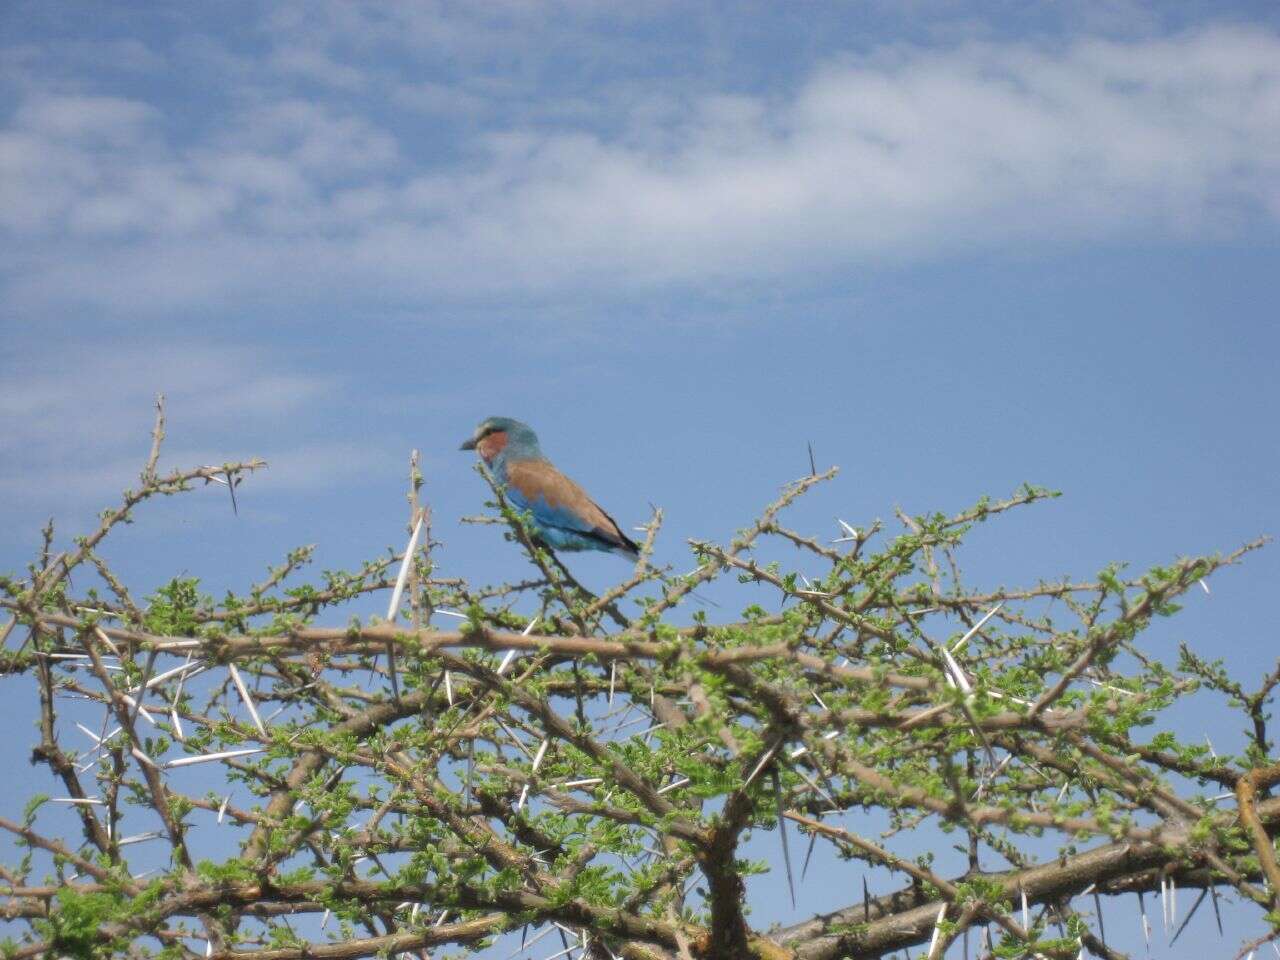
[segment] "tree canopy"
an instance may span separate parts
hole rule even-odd
[[[311,548],[297,549],[248,590],[211,598],[190,575],[138,597],[107,562],[106,539],[149,501],[215,483],[235,491],[260,460],[159,472],[163,415],[139,482],[91,533],[60,551],[52,527],[29,571],[0,579],[5,684],[33,684],[38,711],[33,755],[59,787],[0,817],[14,852],[1,867],[7,957],[128,955],[249,960],[468,955],[499,941],[532,955],[639,960],[840,960],[912,948],[934,959],[964,937],[981,956],[1115,957],[1100,914],[1105,897],[1181,887],[1213,902],[1229,894],[1280,924],[1274,838],[1280,826],[1268,715],[1280,667],[1247,690],[1187,645],[1172,663],[1143,646],[1152,619],[1176,614],[1180,597],[1260,543],[1224,555],[1179,558],[1134,577],[1113,566],[1088,579],[1041,580],[1018,570],[1019,586],[971,590],[961,576],[966,533],[1055,494],[1034,486],[966,509],[842,527],[830,541],[785,526],[785,508],[834,475],[834,470],[796,480],[728,543],[692,542],[696,569],[677,575],[649,563],[662,513],[648,523],[640,561],[621,584],[598,595],[586,591],[494,489],[495,515],[532,563],[526,582],[480,586],[436,575],[430,515],[413,462],[408,547],[349,570],[305,579]],[[751,887],[772,871],[794,889],[815,846],[839,855],[847,904],[786,928],[760,928],[747,910]],[[1196,690],[1214,693],[1224,723],[1234,710],[1249,737],[1238,757],[1178,735],[1169,711]],[[698,591],[736,577],[742,610],[698,605]],[[376,596],[389,605],[386,618],[352,615]],[[768,863],[753,855],[761,835],[780,853]],[[871,868],[894,880],[872,891],[864,879]],[[766,544],[781,544],[794,562],[772,559]],[[921,849],[920,836],[943,837],[942,850]]]

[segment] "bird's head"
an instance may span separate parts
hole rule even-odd
[[[480,423],[470,438],[461,445],[462,450],[476,450],[485,462],[490,465],[499,454],[515,455],[519,459],[542,457],[536,433],[527,425],[514,419],[503,417],[490,417]]]

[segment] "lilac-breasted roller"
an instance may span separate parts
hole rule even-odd
[[[579,485],[559,471],[542,453],[537,436],[528,425],[510,418],[492,417],[480,423],[472,437],[462,444],[460,449],[477,451],[515,508],[532,514],[534,531],[545,545],[556,551],[600,550],[633,558],[638,557],[639,547],[622,532],[617,523],[594,502]]]

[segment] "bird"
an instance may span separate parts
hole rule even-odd
[[[508,417],[488,417],[477,426],[471,438],[462,443],[460,450],[476,450],[512,504],[518,509],[531,513],[533,531],[543,544],[555,552],[604,551],[635,560],[639,555],[639,546],[624,534],[614,519],[595,503],[579,485],[556,468],[543,454],[536,434],[527,424]]]

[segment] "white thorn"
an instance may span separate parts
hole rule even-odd
[[[228,663],[228,669],[232,680],[257,729],[264,739],[269,737],[267,730],[260,717],[254,701],[237,668],[234,663]]]
[[[240,757],[265,752],[265,748],[251,748],[237,749],[195,756],[188,756],[168,761],[164,764],[165,768],[176,768]]]
[[[666,726],[666,722],[660,722],[649,727],[645,730],[634,735],[633,738],[646,737],[650,734]],[[642,720],[646,718],[638,718]]]
[[[546,960],[558,960],[558,958],[563,957],[571,953],[575,950],[580,948],[578,944],[573,944],[568,947],[543,959]]]
[[[147,841],[160,838],[163,835],[157,831],[153,831],[122,838],[117,841],[118,846],[128,845]]]
[[[412,560],[423,524],[425,513],[420,510],[414,527],[403,557],[391,598],[386,619],[390,624],[395,622],[409,571],[412,565]]]
[[[958,641],[951,648],[952,652],[958,652],[987,622],[995,613],[999,611],[1003,605],[1003,600],[989,611]]]
[[[544,757],[549,746],[549,740],[543,740],[541,743],[532,763],[531,773],[536,773]]]
[[[120,656],[120,651],[116,645],[105,632],[101,627],[95,626],[94,632],[98,639],[113,652],[116,656]]]
[[[158,685],[175,676],[185,679],[187,670],[192,672],[188,675],[194,676],[205,669],[204,664],[196,664],[193,670],[189,654],[187,662],[181,665],[149,679],[142,688],[137,686],[130,688],[127,692],[134,694],[138,693],[141,689],[149,689]]]
[[[966,697],[972,695],[972,687],[961,667],[944,644],[937,645],[943,656],[948,670],[954,678],[956,684]]]
[[[947,905],[945,901],[939,909],[935,922],[927,956],[929,960],[933,960],[938,944],[940,936],[940,925],[945,915]]]
[[[155,649],[160,650],[168,650],[192,648],[201,646],[204,641],[200,639],[181,639],[162,642],[155,645]]]
[[[526,951],[545,936],[557,929],[555,926],[546,926],[542,931],[526,941],[516,950],[505,958],[505,960],[512,960],[519,954]]]
[[[131,749],[131,755],[141,763],[153,769],[159,769],[155,761],[139,749],[135,747]]]
[[[132,697],[122,692],[120,696],[126,703],[130,707],[137,710],[138,714],[154,726],[157,726],[156,720],[147,709]]]
[[[756,777],[781,744],[775,744],[768,749],[753,769],[742,785],[742,789],[745,789]]]
[[[102,743],[104,738],[100,738],[81,723],[77,722],[76,721],[75,726],[94,741],[95,746],[100,746]]]
[[[519,651],[515,648],[508,650],[497,671],[497,675],[501,676],[508,668]],[[527,637],[531,632],[540,619],[540,615],[533,618],[521,633],[521,636]]]
[[[660,795],[674,789],[689,783],[690,779],[686,777],[678,779],[667,785],[657,790],[655,794]]]

